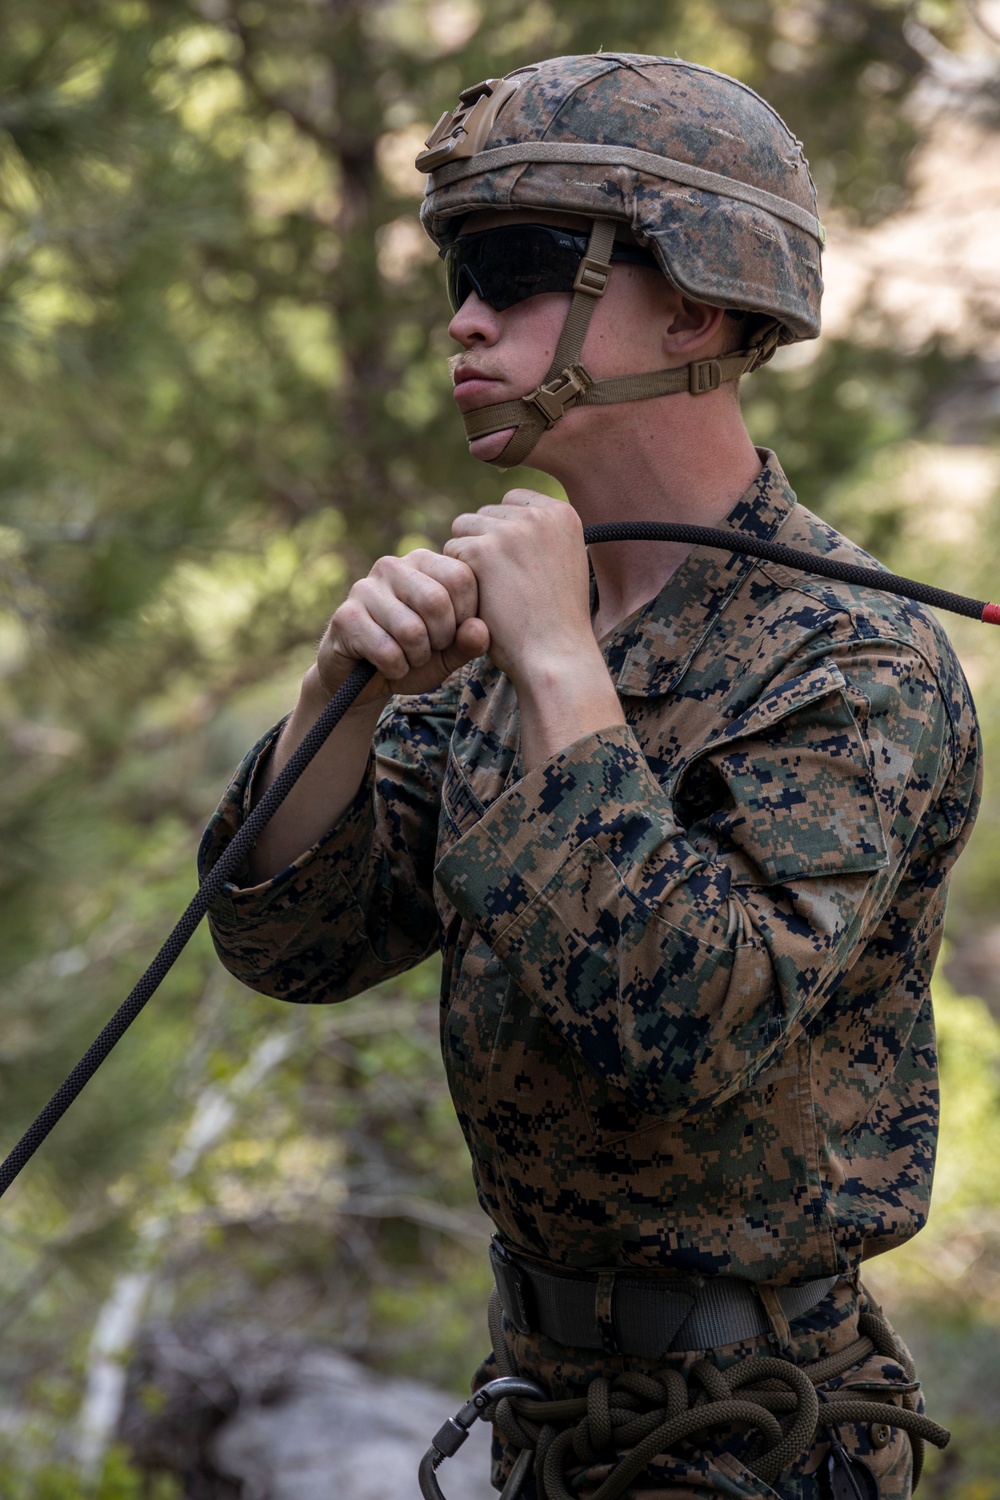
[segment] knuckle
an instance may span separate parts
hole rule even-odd
[[[395,577],[401,560],[392,556],[382,556],[374,562],[368,576],[381,582],[388,581]]]
[[[355,582],[352,586],[345,601],[338,611],[337,615],[348,612],[355,616],[367,612],[368,602],[375,592],[371,578],[365,578]]]
[[[333,616],[327,629],[325,639],[333,639],[355,629],[363,616],[365,612],[359,601],[353,597],[353,592],[338,609]]]
[[[437,598],[424,609],[424,617],[427,627],[437,640],[441,639],[442,635],[447,629],[452,619],[453,611],[450,597],[443,591],[443,598]]]
[[[450,608],[451,600],[448,588],[443,579],[428,580],[429,586],[426,591],[427,607],[438,614],[446,614]]]
[[[373,655],[373,660],[386,677],[397,678],[403,676],[409,668],[409,664],[405,655],[398,642],[390,636],[384,635]]]
[[[426,630],[421,622],[406,621],[401,623],[395,632],[395,638],[408,656],[417,651],[426,643]]]

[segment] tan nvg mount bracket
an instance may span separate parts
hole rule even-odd
[[[442,115],[426,141],[426,149],[417,156],[415,164],[418,171],[429,173],[449,162],[474,156],[481,149],[502,107],[519,87],[521,76],[514,76],[504,79],[487,79],[462,91],[455,109]]]

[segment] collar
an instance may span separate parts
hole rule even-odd
[[[727,603],[750,571],[757,565],[757,559],[696,546],[656,596],[631,617],[620,624],[603,645],[605,659],[620,694],[631,697],[652,697],[672,692]],[[758,449],[764,467],[721,524],[723,528],[765,539],[773,539],[786,521],[797,499],[773,452]]]

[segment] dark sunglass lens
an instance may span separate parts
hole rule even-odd
[[[544,292],[570,292],[580,259],[585,250],[586,240],[550,227],[529,225],[506,227],[458,238],[446,255],[449,299],[456,311],[471,290],[496,311],[503,311],[517,303]]]
[[[571,290],[583,251],[571,236],[539,225],[512,232],[507,262],[511,302],[525,300],[536,295],[555,292],[565,293]]]
[[[485,300],[482,288],[468,265],[449,252],[446,262],[447,289],[450,306],[454,312],[458,311],[470,293],[474,292],[481,300]]]
[[[456,312],[472,290],[495,311],[502,311],[537,294],[572,291],[579,262],[586,252],[588,238],[550,225],[512,225],[458,237],[445,255],[449,301]],[[656,267],[655,258],[647,248],[615,244],[611,260]]]

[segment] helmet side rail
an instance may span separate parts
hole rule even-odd
[[[242,866],[261,833],[376,669],[368,662],[360,662],[329,702],[318,719],[217,861],[141,979],[0,1166],[0,1192],[2,1196],[101,1065],[158,988],[222,888]],[[729,530],[677,523],[621,521],[585,527],[584,538],[588,545],[613,541],[675,542],[766,560],[783,567],[886,592],[990,624],[1000,625],[1000,605],[959,595],[874,567],[863,567]]]

